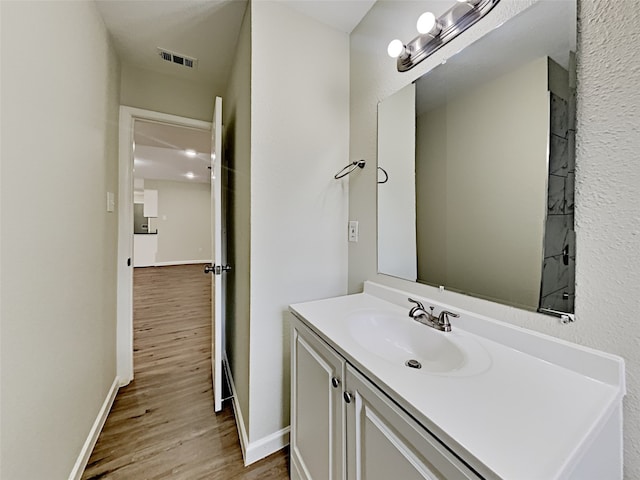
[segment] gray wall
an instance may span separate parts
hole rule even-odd
[[[2,40],[1,63],[2,80],[1,261],[1,424],[0,477],[8,480],[67,479],[116,375],[116,276],[117,214],[106,212],[106,191],[117,193],[117,139],[120,66],[94,2],[0,2]]]
[[[157,231],[158,248],[156,256],[156,263],[176,263],[195,261],[210,261],[212,257],[211,248],[212,244],[211,235],[211,187],[209,183],[195,183],[179,181],[155,180],[145,180],[145,188],[158,190],[158,217],[149,219],[150,232]]]
[[[461,93],[438,108],[424,113],[417,120],[416,176],[419,199],[417,203],[418,278],[432,285],[443,285],[455,291],[472,293],[487,299],[501,299],[512,305],[535,310],[539,301],[544,221],[546,204],[547,154],[549,115],[547,84],[547,57],[541,57],[497,78]]]
[[[249,307],[250,289],[250,255],[251,233],[250,221],[251,209],[251,36],[251,9],[249,5],[243,19],[234,62],[230,75],[229,85],[224,97],[223,110],[224,135],[223,144],[225,151],[224,157],[227,168],[222,168],[227,175],[228,188],[225,193],[227,221],[227,261],[234,268],[227,273],[226,320],[226,349],[239,403],[243,416],[238,421],[244,422],[244,430],[248,431],[249,393],[249,367],[250,311]]]
[[[211,85],[139,68],[126,63],[122,65],[120,103],[122,105],[181,116],[210,122],[213,115],[213,104],[216,94],[221,96],[222,92],[216,92]]]
[[[352,292],[359,291],[365,279],[375,279],[383,283],[428,296],[436,296],[441,301],[582,344],[620,355],[626,359],[628,392],[625,402],[625,479],[640,479],[640,355],[637,319],[640,308],[640,263],[638,259],[638,225],[640,221],[640,165],[637,159],[640,143],[638,132],[640,96],[634,72],[640,71],[640,58],[636,51],[639,40],[640,15],[635,1],[588,0],[580,2],[581,19],[579,27],[577,109],[576,223],[577,245],[576,286],[576,324],[561,326],[557,319],[448,292],[438,293],[435,289],[376,274],[375,169],[364,170],[350,182],[350,218],[360,220],[360,243],[349,245],[349,287]],[[376,157],[376,108],[378,101],[403,87],[488,30],[516,13],[529,2],[501,2],[483,22],[467,32],[408,73],[396,73],[393,60],[386,56],[386,44],[393,38],[409,39],[414,37],[413,24],[422,11],[418,2],[379,1],[351,35],[351,155],[373,161]]]

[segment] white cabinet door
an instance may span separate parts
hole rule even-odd
[[[143,213],[144,217],[158,218],[158,190],[145,189],[143,194],[144,198]]]
[[[345,387],[349,401],[347,408],[347,442],[348,476],[349,480],[388,480],[392,479],[413,480],[444,480],[481,479],[449,451],[434,437],[350,366],[347,366]]]
[[[296,480],[345,480],[345,404],[342,397],[345,362],[340,356],[323,342],[294,316],[290,314],[292,329],[292,341],[291,356],[292,362],[291,381],[291,479]]]

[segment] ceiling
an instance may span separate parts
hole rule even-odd
[[[134,124],[134,178],[178,181],[196,183],[210,183],[210,131],[138,120]],[[190,156],[185,152],[189,149],[195,151],[195,156]]]
[[[115,47],[122,62],[148,70],[207,84],[215,92],[224,92],[228,78],[243,17],[248,0],[97,0],[97,6],[113,39]],[[350,33],[372,6],[375,0],[253,0],[258,1],[276,1],[344,32]],[[198,59],[197,68],[190,69],[164,61],[159,57],[158,47]]]
[[[351,33],[353,29],[357,26],[376,1],[377,0],[276,0],[305,15],[315,19],[340,31],[347,33]]]
[[[213,92],[225,92],[242,21],[248,0],[96,0],[97,6],[110,33],[121,62],[155,72],[207,84]],[[209,183],[210,133],[197,130],[148,122],[137,121],[135,129],[134,177]],[[278,2],[345,33],[350,33],[366,14],[376,0],[253,0]],[[164,61],[160,57],[157,47],[197,59],[197,68],[190,69]],[[186,148],[198,151],[196,158],[188,158],[185,153]],[[193,179],[184,175],[192,171]]]

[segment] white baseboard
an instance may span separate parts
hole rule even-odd
[[[238,399],[234,381],[229,365],[228,359],[224,351],[224,360],[223,365],[227,375],[232,396],[232,402],[235,415],[236,425],[239,437],[243,458],[245,461],[245,466],[248,465],[246,461],[247,455],[246,450],[247,452],[248,436],[245,429],[245,425]]]
[[[69,476],[69,480],[80,480],[106,420],[119,388],[120,384],[120,380],[117,376],[113,382],[93,425]]]
[[[157,267],[162,266],[186,265],[191,264],[204,264],[208,263],[209,264],[213,262],[209,259],[210,260],[194,260],[174,261],[156,262],[152,265]]]
[[[284,428],[258,440],[250,443],[246,446],[245,467],[272,454],[280,450],[289,444],[290,427],[288,426]]]
[[[283,448],[289,444],[289,439],[290,427],[288,426],[263,438],[253,442],[249,442],[248,434],[247,434],[241,408],[238,400],[237,393],[231,372],[229,367],[229,363],[225,353],[224,367],[228,377],[231,390],[233,397],[233,406],[236,419],[236,423],[242,451],[245,466],[248,466]]]

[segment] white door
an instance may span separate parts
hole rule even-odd
[[[212,123],[211,146],[211,172],[212,248],[213,263],[212,296],[212,369],[214,401],[214,409],[216,413],[222,410],[222,374],[224,322],[224,289],[223,274],[227,267],[223,262],[222,209],[222,171],[221,167],[222,157],[222,98],[216,96]]]

